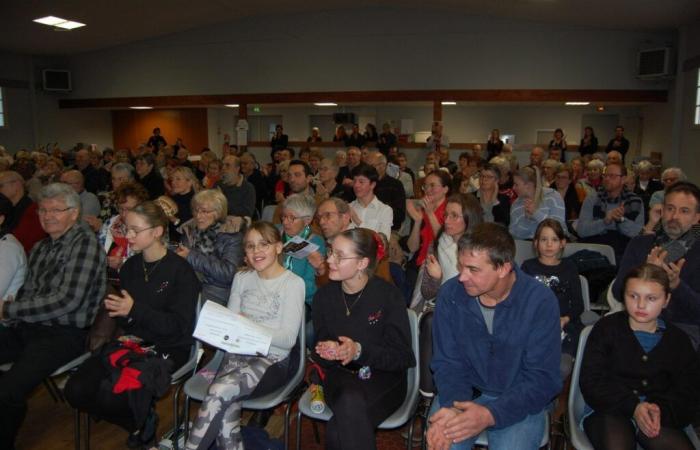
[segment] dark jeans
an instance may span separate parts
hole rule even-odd
[[[334,414],[326,426],[326,449],[331,450],[358,449],[369,450],[376,449],[375,430],[378,425],[397,410],[404,400],[407,388],[405,374],[381,373],[374,373],[369,380],[359,380],[357,375],[342,369],[336,368],[327,371],[324,386],[325,399]]]
[[[57,369],[85,352],[86,331],[72,327],[62,326],[49,326],[27,323],[20,323],[15,327],[0,327],[0,364],[13,362],[12,368],[0,377],[0,449],[14,449],[14,441],[26,414],[27,406],[27,398],[34,388]]]

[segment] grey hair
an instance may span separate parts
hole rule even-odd
[[[678,176],[679,181],[686,181],[687,177],[683,170],[677,167],[670,167],[666,169],[665,169],[662,174],[662,178],[664,177],[663,176],[669,173],[675,172]]]
[[[373,151],[372,154],[376,155],[377,161],[378,163],[383,164],[387,164],[387,159],[385,155],[378,151]]]
[[[328,158],[323,158],[320,163],[320,165],[326,164],[327,165],[333,170],[337,171],[338,170],[338,166],[334,159]]]
[[[641,160],[637,165],[637,171],[649,171],[653,169],[653,164],[648,160]]]
[[[602,161],[598,159],[592,159],[586,164],[586,168],[590,169],[593,168],[597,168],[601,170],[605,167],[605,163]]]
[[[544,167],[551,167],[555,169],[556,170],[561,166],[561,162],[551,159],[547,159],[542,163]]]
[[[316,204],[313,196],[306,194],[293,194],[286,198],[283,204],[283,209],[287,210],[292,210],[301,216],[312,217],[314,216],[316,209]]]
[[[118,172],[127,173],[130,179],[133,180],[136,178],[136,174],[135,169],[131,164],[123,162],[119,163],[117,163],[112,166],[111,171],[112,172],[116,171]]]
[[[63,200],[68,208],[76,208],[79,212],[79,218],[82,211],[80,198],[78,194],[74,191],[72,187],[67,184],[58,182],[45,185],[40,191],[37,198],[37,204],[45,200],[59,198]]]

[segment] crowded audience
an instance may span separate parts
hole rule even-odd
[[[531,146],[519,164],[513,145],[504,143],[497,128],[481,144],[453,144],[438,120],[413,166],[391,125],[351,124],[337,126],[332,150],[324,148],[319,128],[312,128],[306,143],[293,149],[281,123],[270,138],[270,157],[228,145],[226,152],[188,148],[179,139],[170,146],[156,126],[147,144],[131,149],[102,149],[81,144],[72,149],[3,154],[0,175],[0,364],[11,363],[0,377],[0,447],[12,449],[32,392],[52,371],[85,352],[86,337],[99,311],[117,324],[117,332],[70,376],[64,392],[71,407],[124,428],[128,447],[150,448],[159,436],[155,404],[165,393],[172,373],[190,357],[198,303],[215,302],[254,321],[273,336],[268,354],[246,356],[225,352],[187,437],[187,449],[243,449],[242,402],[254,393],[271,392],[287,382],[299,332],[304,330],[313,368],[307,374],[313,396],[334,412],[325,430],[325,448],[376,448],[376,427],[402,404],[407,394],[406,372],[418,362],[432,377],[438,393],[431,403],[426,438],[430,449],[469,449],[481,432],[488,434],[490,449],[537,448],[553,404],[567,385],[575,360],[583,358],[580,385],[587,408],[579,426],[595,448],[693,448],[686,434],[688,425],[700,425],[700,390],[694,382],[700,372],[697,348],[700,344],[700,191],[678,167],[664,167],[649,158],[635,159],[621,126],[605,148],[589,126],[584,129],[580,145],[568,144],[563,129],[556,129],[547,147]],[[579,336],[589,323],[580,276],[596,278],[588,243],[607,245],[616,256],[609,280],[587,300],[598,308],[618,311],[597,321],[582,353],[577,354]],[[432,358],[419,361],[411,346],[406,307],[433,314]],[[147,360],[152,384],[119,392],[113,389],[128,372]],[[582,245],[579,252],[564,256],[571,244]],[[527,260],[515,252],[532,248]]]

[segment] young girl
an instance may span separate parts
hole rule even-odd
[[[104,305],[110,316],[116,319],[118,328],[123,330],[123,335],[141,339],[145,345],[153,345],[155,357],[162,357],[168,364],[171,372],[176,370],[187,361],[192,345],[192,333],[194,329],[197,299],[200,289],[200,284],[194,271],[188,263],[167,248],[164,238],[168,225],[166,215],[156,203],[148,201],[129,209],[125,219],[125,235],[129,245],[135,254],[126,260],[119,271],[121,293],[108,295]],[[127,445],[131,448],[150,443],[155,437],[157,417],[151,407],[152,402],[144,402],[142,408],[134,409],[131,399],[136,393],[128,389],[116,395],[111,389],[105,390],[103,386],[113,384],[117,370],[107,368],[105,353],[97,352],[93,357],[87,360],[69,380],[65,389],[65,395],[69,403],[75,408],[118,425],[131,432]],[[167,377],[166,386],[170,381],[170,375],[166,372],[158,374]],[[138,417],[149,417],[137,421],[137,412],[143,412]]]
[[[646,263],[630,271],[624,281],[624,301],[626,310],[602,318],[591,331],[582,360],[580,385],[588,413],[583,422],[583,428],[595,449],[634,449],[637,443],[647,450],[665,449],[690,450],[693,446],[683,430],[691,421],[697,408],[699,395],[700,363],[691,342],[684,332],[658,317],[670,302],[669,280],[665,270],[655,265]]]
[[[279,258],[283,247],[280,233],[272,224],[265,222],[255,222],[247,231],[244,239],[245,259],[252,270],[240,272],[234,277],[228,308],[267,328],[272,336],[272,343],[267,356],[245,356],[226,353],[215,377],[201,406],[186,445],[186,449],[209,449],[215,440],[219,449],[236,450],[243,449],[240,427],[241,404],[256,388],[265,374],[270,370],[274,381],[266,375],[266,382],[269,392],[256,391],[256,395],[264,395],[286,383],[290,352],[296,341],[301,322],[305,288],[303,280],[279,264]]]
[[[524,262],[521,267],[523,271],[549,287],[555,294],[559,300],[560,314],[560,324],[564,335],[562,343],[562,374],[565,378],[570,372],[577,347],[579,334],[583,327],[580,317],[584,309],[580,280],[577,268],[573,261],[561,258],[566,242],[566,236],[560,222],[554,219],[549,218],[544,220],[537,226],[533,243],[534,250],[537,257]]]

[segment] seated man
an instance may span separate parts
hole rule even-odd
[[[0,301],[0,319],[14,321],[14,326],[0,328],[0,364],[12,362],[12,368],[0,378],[0,449],[13,449],[16,435],[26,412],[26,399],[33,389],[55,370],[84,352],[87,332],[106,293],[105,256],[89,226],[81,221],[80,199],[70,186],[58,182],[46,186],[40,191],[38,212],[41,225],[49,236],[36,245],[29,256],[27,277],[14,302]]]
[[[644,212],[642,200],[636,195],[625,188],[624,179],[627,174],[626,168],[621,163],[608,163],[605,168],[602,184],[603,188],[598,190],[595,195],[591,194],[586,197],[582,205],[576,231],[581,238],[580,242],[603,244],[611,246],[615,250],[616,262],[620,260],[630,239],[638,235],[644,226]]]
[[[39,241],[46,237],[46,233],[42,228],[37,213],[37,204],[30,199],[25,188],[24,181],[21,175],[14,171],[2,171],[0,174],[0,192],[8,198],[13,204],[13,209],[5,218],[3,228],[5,232],[12,233],[15,237],[22,245],[27,255],[34,245]]]
[[[61,182],[67,184],[72,187],[79,196],[81,204],[81,213],[84,218],[87,217],[96,218],[100,213],[101,208],[98,197],[93,193],[87,190],[86,191],[84,176],[77,170],[68,170],[62,174],[60,178]]]
[[[640,235],[631,240],[619,264],[619,269],[613,287],[613,294],[620,302],[623,282],[626,275],[631,269],[645,262],[657,265],[665,269],[669,276],[672,299],[666,311],[667,316],[674,324],[679,325],[690,335],[697,347],[700,340],[700,266],[700,188],[689,182],[678,182],[667,189],[661,214],[661,226],[651,234]]]
[[[669,167],[662,172],[661,181],[663,186],[662,190],[654,192],[650,198],[649,205],[652,210],[657,205],[662,205],[665,193],[665,189],[669,188],[672,185],[679,181],[683,181],[687,180],[685,173],[679,167]]]
[[[222,175],[217,185],[227,199],[228,207],[227,216],[255,218],[256,193],[255,188],[246,178],[241,172],[241,161],[237,156],[229,155],[222,160]]]
[[[478,435],[486,429],[491,450],[537,449],[544,432],[546,417],[545,409],[562,388],[560,370],[561,334],[558,303],[552,291],[521,271],[514,262],[515,244],[507,229],[494,223],[484,223],[476,227],[470,235],[466,234],[458,241],[458,259],[459,275],[443,284],[437,298],[433,326],[433,357],[431,366],[438,395],[432,403],[428,443],[431,449],[442,450],[471,449]]]
[[[355,228],[351,216],[352,212],[350,206],[342,199],[336,197],[332,197],[325,200],[319,204],[316,214],[318,224],[327,243],[330,243],[335,236],[348,229]]]

